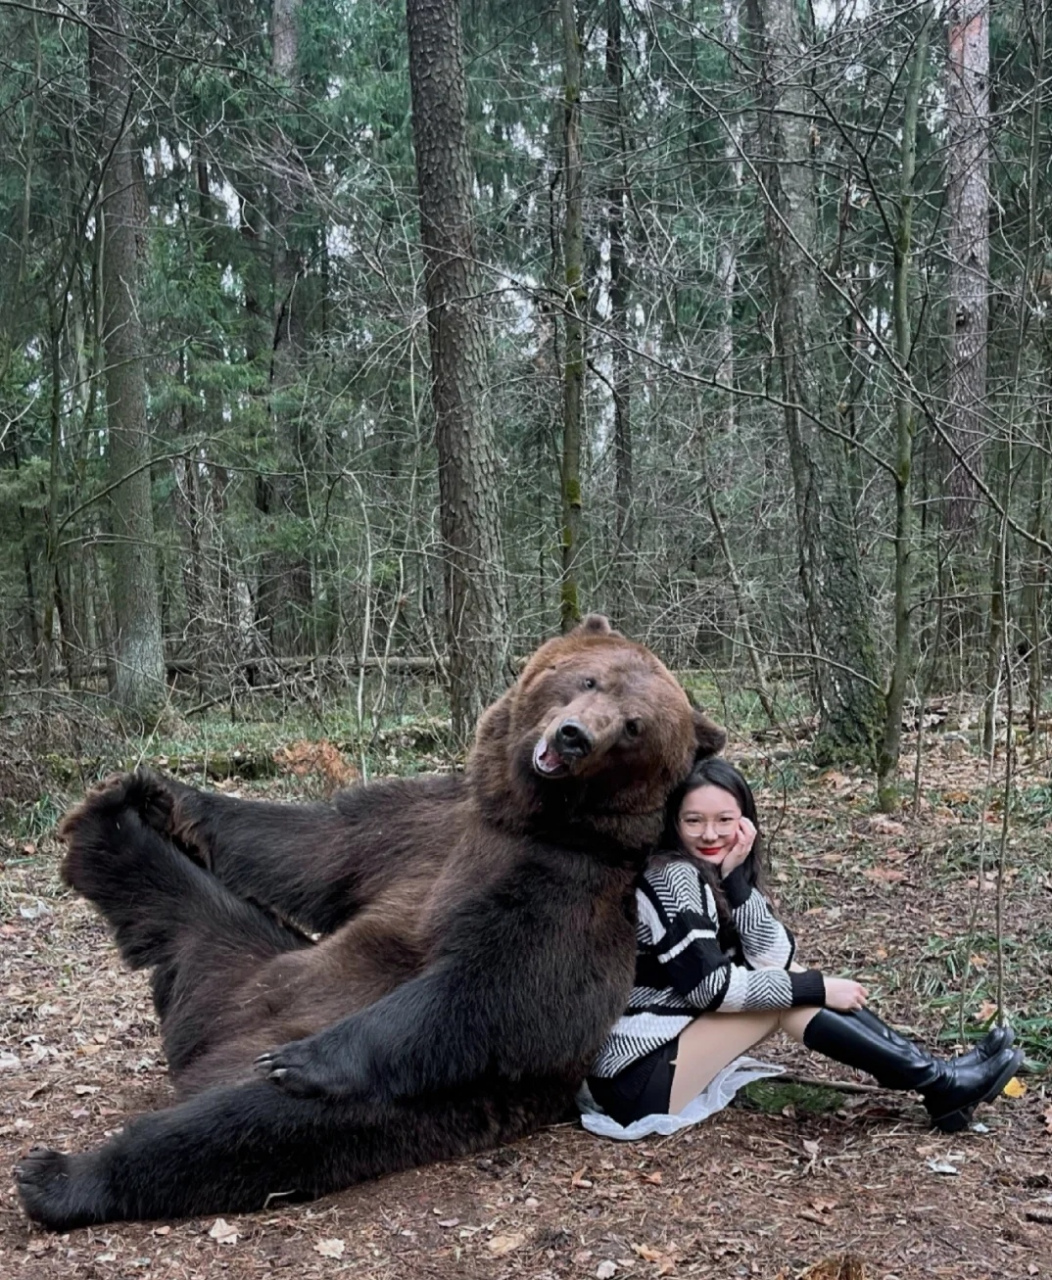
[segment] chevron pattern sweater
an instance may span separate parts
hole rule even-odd
[[[636,977],[629,1003],[591,1069],[594,1076],[613,1077],[648,1053],[675,1038],[700,1013],[786,1009],[795,1006],[825,1004],[824,982],[820,971],[788,972],[796,948],[791,933],[774,917],[765,898],[748,883],[740,867],[723,880],[722,886],[738,939],[740,955],[728,956],[718,944],[719,922],[714,894],[702,871],[688,859],[660,855],[652,859],[637,885],[638,915]]]

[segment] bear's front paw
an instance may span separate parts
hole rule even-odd
[[[261,1055],[254,1062],[258,1073],[289,1095],[306,1098],[344,1098],[361,1095],[364,1091],[364,1080],[357,1054],[345,1047],[340,1051],[326,1051],[320,1036],[314,1036],[276,1048]]]

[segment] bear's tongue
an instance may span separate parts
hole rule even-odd
[[[536,745],[533,757],[534,767],[538,772],[547,776],[564,772],[568,767],[563,757],[548,744],[544,737]]]

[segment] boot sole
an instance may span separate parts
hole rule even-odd
[[[931,1125],[943,1133],[953,1133],[962,1131],[970,1125],[975,1108],[980,1104],[992,1101],[999,1095],[1005,1086],[1014,1076],[1023,1062],[1024,1054],[1022,1049],[1016,1049],[1012,1058],[984,1095],[968,1106],[939,1117],[931,1116]]]

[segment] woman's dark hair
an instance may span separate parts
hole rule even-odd
[[[666,806],[665,823],[660,845],[661,852],[667,855],[686,857],[691,856],[684,847],[678,832],[678,817],[685,797],[694,790],[704,785],[713,785],[733,795],[743,813],[757,828],[758,833],[750,853],[742,865],[742,869],[749,884],[762,890],[765,865],[765,847],[762,833],[759,828],[755,801],[751,788],[742,773],[722,758],[714,756],[696,762],[688,776],[672,794]],[[718,885],[714,883],[718,905],[722,913],[725,909]],[[703,866],[711,881],[716,882],[711,869]]]

